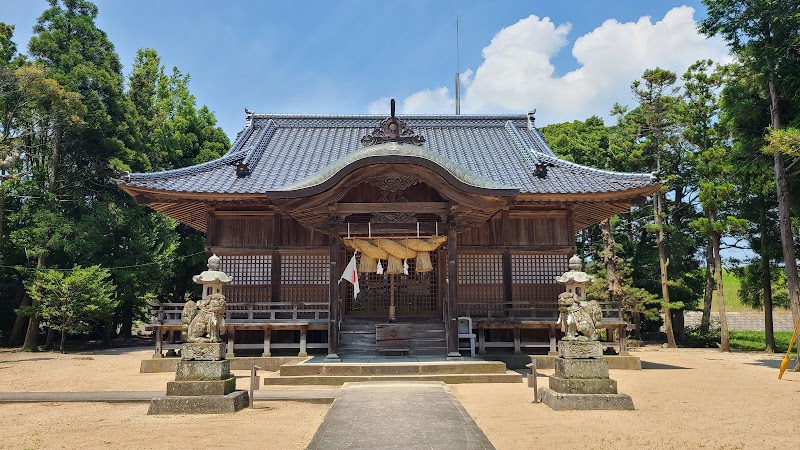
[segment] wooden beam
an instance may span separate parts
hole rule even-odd
[[[389,203],[382,202],[378,203],[338,203],[336,206],[336,212],[344,215],[377,212],[407,212],[421,214],[436,214],[445,213],[449,205],[449,202],[391,202]]]

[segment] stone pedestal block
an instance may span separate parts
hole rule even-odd
[[[222,343],[187,343],[182,345],[181,350],[181,359],[187,361],[193,360],[204,361],[217,361],[225,359],[226,344]]]
[[[167,383],[167,396],[195,396],[218,395],[226,395],[235,391],[236,385],[235,377],[231,377],[223,380],[203,381],[172,381]]]
[[[555,360],[555,376],[568,379],[609,379],[608,365],[603,359],[567,359],[559,358]]]
[[[249,404],[249,394],[245,391],[235,391],[229,394],[224,395],[182,396],[166,396],[158,397],[152,400],[148,411],[148,415],[186,414],[213,414],[234,413],[248,406]]]
[[[585,394],[617,394],[617,384],[616,380],[610,379],[569,379],[552,376],[549,379],[549,388],[559,393],[576,394],[580,393]]]
[[[548,388],[539,389],[539,400],[554,410],[635,410],[631,396],[624,394],[580,394],[560,393]]]
[[[228,360],[220,361],[179,361],[176,370],[176,381],[194,381],[221,380],[230,378],[230,364]]]
[[[603,354],[603,347],[599,341],[562,340],[559,341],[558,348],[559,354],[562,358],[571,359],[602,358]]]

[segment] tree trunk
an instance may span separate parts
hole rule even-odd
[[[24,343],[21,350],[23,351],[38,352],[39,325],[39,316],[35,314],[30,317]],[[46,259],[44,255],[39,255],[37,262],[37,269],[44,269],[46,265]],[[32,304],[33,308],[38,308],[39,302],[33,299]]]
[[[48,351],[52,349],[53,343],[55,336],[55,330],[51,327],[48,326],[47,330],[46,339],[45,345],[43,346],[43,350]]]
[[[660,191],[654,194],[654,217],[657,227],[657,243],[659,255],[659,259],[663,305],[664,322],[667,339],[668,348],[676,348],[676,343],[672,325],[672,318],[670,314],[667,270],[669,262],[667,259],[664,241],[663,226],[661,217],[662,209],[662,195]]]
[[[5,242],[5,237],[3,236],[4,214],[5,200],[5,196],[0,190],[0,241]]]
[[[763,304],[765,315],[765,336],[766,352],[771,354],[776,352],[776,348],[774,336],[773,309],[770,259],[767,254],[766,229],[766,208],[762,197],[762,201],[759,208],[759,229],[761,237],[760,241],[761,253],[762,277]]]
[[[800,283],[798,279],[794,238],[791,226],[791,214],[786,176],[783,155],[779,152],[774,152],[774,172],[776,180],[776,186],[778,206],[779,225],[789,294],[793,317],[795,324],[800,314]],[[781,125],[781,117],[779,107],[779,98],[774,77],[771,73],[768,81],[771,103],[771,121],[772,129],[779,129]]]
[[[66,353],[65,348],[66,333],[66,329],[62,329],[61,333],[60,348],[60,352],[63,353],[61,354]]]
[[[121,326],[120,330],[119,337],[123,339],[127,339],[131,337],[132,333],[133,309],[133,301],[127,296],[125,296],[122,301],[121,305]]]
[[[610,226],[610,218],[601,222],[600,226],[604,245],[604,249],[602,257],[605,265],[609,296],[611,301],[622,301],[623,297],[622,289],[618,272],[618,259],[615,252],[615,241]]]
[[[113,337],[114,323],[114,314],[110,314],[106,319],[104,326],[103,333],[103,339],[105,347],[111,347]]]
[[[22,341],[22,330],[27,328],[27,324],[29,317],[19,313],[17,313],[10,337],[9,343],[13,346],[19,345]],[[21,309],[31,305],[31,297],[29,296],[22,287],[18,292],[19,308]]]
[[[706,270],[705,272],[706,284],[704,292],[703,311],[701,321],[701,334],[707,333],[710,327],[710,321],[713,297],[713,293],[715,288],[714,269],[714,254],[712,241],[710,237],[707,243],[706,264]]]
[[[720,328],[721,352],[730,352],[730,339],[725,307],[721,262],[720,247],[720,233],[715,230],[710,233],[713,246],[714,262],[716,282]],[[717,209],[713,209],[709,215],[710,223],[713,230],[716,222]]]

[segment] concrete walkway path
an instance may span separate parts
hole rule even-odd
[[[340,397],[336,399],[307,449],[317,450],[336,449],[466,449],[495,449],[466,411],[441,382],[365,382],[361,383],[348,383],[343,386]]]

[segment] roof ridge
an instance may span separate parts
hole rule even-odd
[[[519,131],[513,123],[510,120],[506,122],[505,127],[506,131],[511,134],[511,138],[517,145],[521,151],[523,158],[528,159],[532,157],[533,161],[526,161],[535,164],[537,163],[534,152],[527,146],[523,137]]]
[[[538,128],[534,128],[531,134],[533,138],[533,144],[538,147],[538,150],[533,150],[550,156],[559,157],[555,153],[550,147],[543,135]]]
[[[229,153],[218,158],[201,164],[156,172],[142,173],[136,173],[125,175],[125,181],[137,181],[152,180],[162,178],[167,178],[178,175],[192,175],[210,170],[242,160],[247,154],[247,150],[240,150],[233,153]]]
[[[252,134],[254,129],[255,128],[251,126],[247,126],[238,133],[236,138],[230,150],[226,154],[234,153],[240,150],[241,148],[247,141]]]
[[[647,177],[648,179],[653,181],[654,173],[642,173],[620,172],[596,168],[565,160],[555,156],[547,155],[537,151],[537,153],[547,159],[554,160],[563,166],[579,169],[585,171],[591,171],[602,175],[623,178],[637,179]]]
[[[255,144],[250,147],[243,161],[244,164],[250,165],[250,171],[258,163],[274,133],[276,128],[274,120],[270,119],[262,128],[255,140]]]
[[[500,120],[504,119],[511,120],[527,120],[527,116],[523,114],[488,114],[484,115],[478,114],[462,114],[458,115],[452,114],[397,114],[396,117],[434,120],[438,119],[443,120],[451,120],[456,118],[478,120]],[[277,113],[253,113],[251,118],[258,119],[273,119],[277,118],[298,119],[311,119],[320,118],[329,119],[333,118],[350,119],[384,119],[389,116],[382,114],[307,114],[289,113],[285,114]]]

